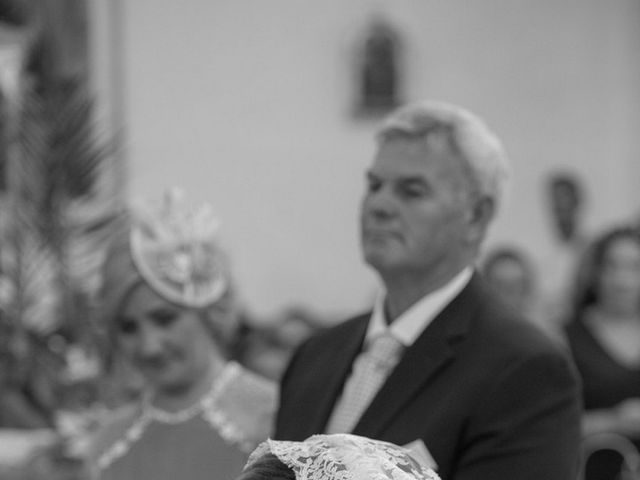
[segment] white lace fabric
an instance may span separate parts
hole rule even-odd
[[[249,467],[265,454],[272,453],[295,472],[296,480],[440,480],[439,476],[431,469],[421,464],[410,455],[408,451],[393,444],[350,434],[333,434],[329,435],[315,435],[302,442],[266,440],[251,454],[245,468]]]

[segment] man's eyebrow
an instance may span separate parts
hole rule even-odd
[[[419,175],[409,175],[405,176],[400,176],[392,179],[395,183],[412,184],[417,184],[426,185],[430,182],[423,177]],[[365,172],[366,178],[370,181],[375,180],[379,180],[383,178],[382,176],[377,174],[373,170],[369,170]]]
[[[428,185],[429,183],[426,179],[421,176],[406,176],[402,177],[398,177],[396,180],[397,183],[407,184],[411,185],[415,184],[424,185]]]

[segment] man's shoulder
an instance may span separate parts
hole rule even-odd
[[[361,314],[348,318],[333,325],[322,329],[309,337],[297,347],[289,365],[309,362],[316,363],[321,363],[329,357],[335,355],[336,350],[346,348],[365,334],[370,312]]]
[[[88,456],[91,462],[96,462],[99,457],[118,440],[124,436],[127,430],[141,413],[140,405],[132,403],[118,407],[106,413],[101,426],[90,436],[87,456]]]
[[[579,378],[570,354],[563,343],[525,318],[519,313],[490,298],[485,298],[480,302],[478,310],[472,313],[472,319],[465,345],[458,348],[460,364],[467,368],[468,376],[475,379],[487,398],[508,396],[520,390],[525,391],[527,382],[537,385],[541,392],[566,395],[577,402]]]
[[[359,342],[364,336],[369,315],[363,314],[348,319],[315,333],[296,348],[281,379],[281,388],[282,392],[288,391],[287,386],[300,381],[307,382],[311,385],[316,380],[309,372],[331,372],[343,365],[357,351]],[[296,395],[300,392],[300,388],[296,387]]]

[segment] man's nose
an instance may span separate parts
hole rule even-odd
[[[394,209],[394,198],[389,188],[381,188],[374,192],[370,192],[366,197],[364,203],[364,210],[366,214],[378,219],[384,219],[393,215]]]

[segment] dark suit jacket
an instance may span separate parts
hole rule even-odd
[[[404,355],[355,427],[353,433],[403,445],[421,438],[438,464],[438,472],[444,480],[574,480],[577,476],[581,410],[578,378],[568,357],[545,335],[494,300],[483,287],[481,279],[475,274],[469,284],[432,322]],[[366,314],[347,321],[313,337],[302,345],[294,355],[282,380],[280,406],[276,422],[276,439],[302,440],[313,434],[322,433],[356,356],[360,351],[370,314]]]

